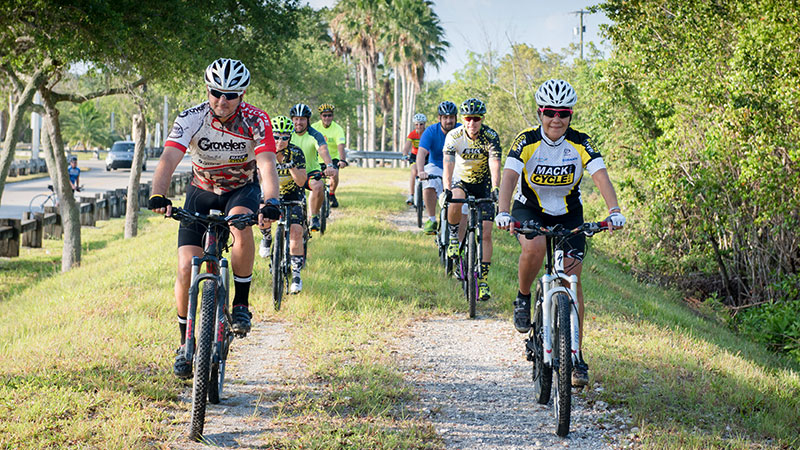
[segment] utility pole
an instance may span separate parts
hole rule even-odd
[[[579,16],[579,27],[574,28],[574,34],[579,35],[580,39],[580,57],[582,61],[584,57],[583,52],[583,36],[585,31],[585,27],[583,23],[583,18],[584,14],[588,14],[590,12],[582,10],[572,12]]]

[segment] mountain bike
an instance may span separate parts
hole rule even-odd
[[[271,249],[270,262],[270,270],[272,275],[273,291],[273,303],[275,311],[280,311],[283,294],[289,287],[291,276],[290,239],[290,228],[289,219],[292,206],[299,206],[305,209],[307,204],[305,200],[280,200],[281,217],[277,222],[277,226]],[[307,223],[303,223],[303,254],[305,257],[307,250],[307,243],[310,235]]]
[[[43,213],[46,206],[47,207],[53,207],[57,206],[58,201],[57,194],[55,193],[53,185],[48,185],[49,193],[42,194],[38,194],[31,199],[28,210],[30,212],[31,216],[36,213]]]
[[[220,211],[212,210],[206,215],[187,211],[181,208],[174,207],[170,217],[187,225],[196,223],[205,227],[203,256],[192,258],[191,281],[189,292],[185,353],[186,361],[194,361],[194,372],[192,402],[192,419],[189,431],[189,438],[196,440],[201,438],[203,432],[206,409],[206,401],[218,405],[223,389],[227,356],[234,334],[231,328],[232,319],[228,303],[230,290],[228,261],[221,255],[229,248],[230,225],[240,230],[257,223],[257,214],[238,214],[226,216]],[[202,286],[199,338],[195,334],[195,326],[198,304],[198,297],[201,282]],[[200,274],[200,267],[205,262],[206,272]]]
[[[453,268],[456,272],[457,277],[462,283],[463,290],[469,304],[469,317],[474,318],[476,314],[478,286],[478,281],[483,253],[483,214],[479,205],[495,202],[490,198],[476,198],[471,195],[464,199],[449,199],[450,204],[468,204],[467,225],[463,238],[460,240],[458,253],[453,262]],[[444,222],[441,227],[447,227]]]
[[[420,180],[419,177],[416,177],[415,185],[414,206],[416,210],[417,216],[417,220],[418,228],[422,228],[423,226],[424,203],[423,196],[423,181],[425,180]],[[430,180],[441,178],[441,176],[435,175],[428,175],[427,179]]]
[[[571,381],[573,365],[581,360],[579,334],[580,328],[577,297],[578,275],[567,275],[564,266],[565,256],[570,258],[570,252],[562,249],[563,242],[571,236],[582,233],[589,237],[608,228],[606,222],[585,223],[573,229],[567,229],[559,225],[544,228],[534,222],[528,221],[521,224],[516,223],[517,232],[529,239],[542,235],[546,237],[546,253],[544,273],[537,283],[535,294],[535,309],[533,313],[531,330],[525,344],[527,359],[533,362],[532,374],[537,402],[541,404],[547,404],[551,397],[551,391],[555,389],[554,411],[557,422],[556,434],[564,438],[569,432],[571,409]],[[556,374],[556,382],[553,386],[553,370]]]

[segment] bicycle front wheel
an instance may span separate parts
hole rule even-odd
[[[423,206],[423,194],[422,183],[421,181],[417,181],[415,189],[415,206],[417,214],[417,220],[418,228],[422,228]]]
[[[197,351],[195,357],[195,369],[192,399],[192,419],[189,432],[189,438],[193,440],[199,440],[203,432],[210,376],[211,356],[214,334],[215,310],[218,292],[216,283],[212,281],[204,281],[202,293],[200,330]]]
[[[469,317],[473,319],[476,315],[477,295],[477,281],[479,270],[479,264],[477,261],[477,249],[475,235],[475,231],[468,231],[467,238],[468,247],[467,250],[467,272],[466,276],[467,288],[467,294],[469,305]]]
[[[330,213],[330,203],[329,198],[328,191],[329,190],[325,189],[323,195],[324,197],[321,210],[320,219],[320,235],[323,235],[325,233],[327,226],[327,220]]]
[[[532,346],[531,350],[533,358],[532,376],[537,403],[542,404],[546,404],[550,401],[552,386],[552,368],[544,364],[542,306],[543,294],[541,282],[537,283],[536,293],[534,298],[535,304],[534,317],[532,329],[527,343]]]
[[[273,244],[272,261],[272,279],[273,303],[275,311],[279,311],[281,306],[282,298],[284,290],[284,278],[285,274],[283,265],[285,256],[284,251],[284,242],[285,236],[284,225],[282,224],[277,226]]]
[[[557,293],[554,300],[558,303],[555,321],[556,327],[555,333],[554,352],[558,358],[556,392],[556,397],[554,403],[555,413],[558,424],[556,434],[562,437],[566,436],[569,432],[571,409],[571,379],[572,369],[571,346],[570,307],[570,297],[563,293]]]

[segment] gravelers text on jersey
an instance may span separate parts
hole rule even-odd
[[[254,155],[264,152],[275,152],[276,148],[273,136],[270,118],[265,112],[249,104],[242,102],[234,115],[224,123],[215,118],[207,101],[180,113],[176,119],[164,147],[174,147],[184,152],[189,149],[192,157],[193,173],[192,185],[219,195],[239,188],[250,182],[255,181],[256,164]]]

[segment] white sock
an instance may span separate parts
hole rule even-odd
[[[433,222],[436,222],[436,217],[434,216],[429,216],[429,220]]]

